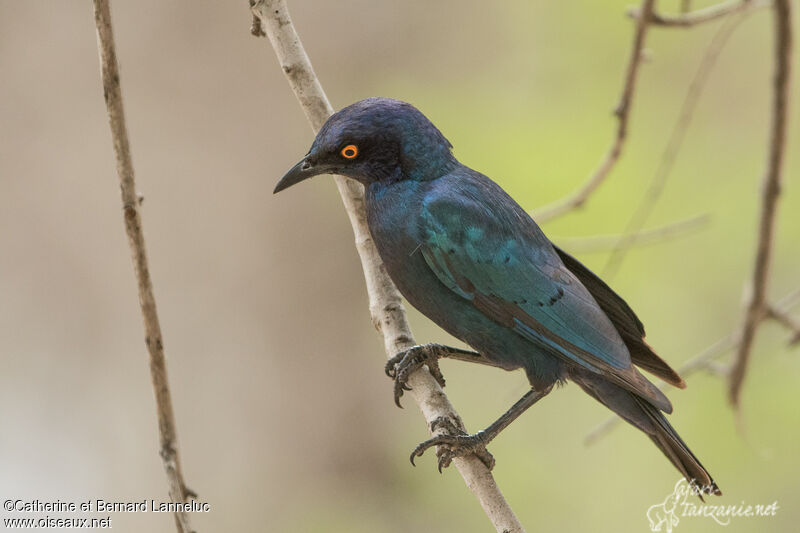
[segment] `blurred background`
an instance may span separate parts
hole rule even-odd
[[[409,397],[404,411],[394,407],[380,339],[371,325],[362,274],[347,219],[332,180],[323,176],[274,198],[275,181],[307,150],[313,136],[266,40],[251,37],[248,3],[143,1],[111,4],[124,97],[155,291],[162,322],[185,478],[212,511],[191,517],[197,531],[290,531],[311,532],[490,531],[492,527],[454,469],[438,475],[431,452],[411,468],[407,455],[427,434],[423,419]],[[48,500],[167,500],[148,365],[100,79],[91,2],[0,1],[0,389],[0,497]],[[597,2],[370,1],[291,1],[295,23],[334,108],[377,94],[407,100],[427,114],[453,143],[458,159],[495,179],[526,208],[538,208],[574,190],[598,164],[610,141],[634,24],[623,15],[630,0]],[[760,182],[766,160],[772,57],[771,12],[761,9],[739,25],[712,73],[667,186],[646,226],[654,227],[708,212],[712,221],[702,230],[669,242],[632,250],[611,283],[647,324],[648,340],[675,367],[738,326],[742,288],[752,269]],[[492,443],[497,481],[528,531],[650,531],[644,513],[670,493],[679,475],[648,439],[626,425],[586,448],[583,437],[610,413],[571,384],[536,406]],[[759,332],[743,397],[744,435],[738,435],[723,379],[703,374],[691,377],[687,390],[669,393],[676,410],[670,419],[726,492],[720,503],[779,504],[777,517],[733,520],[727,531],[791,531],[800,520],[797,392],[800,358],[786,348],[788,332],[769,322]],[[719,23],[688,30],[652,28],[634,102],[628,143],[620,163],[586,208],[543,226],[552,239],[620,233],[650,183],[694,72]],[[448,394],[472,431],[486,426],[526,391],[524,374],[444,361]],[[776,299],[800,287],[799,160],[793,150],[800,138],[800,102],[794,102],[770,297]],[[115,530],[175,531],[171,515],[112,514]],[[411,309],[412,328],[419,342],[458,343]],[[717,525],[700,518],[681,520],[679,532],[708,531]],[[577,254],[590,268],[602,269],[608,253]],[[678,0],[659,2],[661,12],[677,12]]]

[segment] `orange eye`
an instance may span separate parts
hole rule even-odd
[[[343,157],[347,159],[354,159],[358,154],[358,149],[356,145],[351,144],[344,147],[340,152]]]

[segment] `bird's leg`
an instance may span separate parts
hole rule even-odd
[[[551,391],[552,385],[540,391],[531,389],[506,412],[500,418],[485,429],[471,435],[467,434],[461,427],[448,418],[438,418],[431,423],[431,432],[439,428],[445,431],[418,445],[411,454],[410,459],[413,465],[416,457],[420,457],[430,447],[437,446],[438,468],[440,472],[450,464],[453,458],[471,454],[475,454],[491,470],[496,462],[485,446],[492,440],[505,428],[525,411]]]
[[[445,381],[438,364],[438,359],[446,357],[465,361],[474,362],[495,366],[496,365],[477,352],[451,347],[439,344],[428,344],[414,346],[397,354],[386,363],[385,370],[386,374],[394,380],[394,395],[396,406],[401,407],[400,400],[405,390],[411,390],[407,383],[409,376],[423,365],[427,365],[431,374],[441,386],[445,387]]]

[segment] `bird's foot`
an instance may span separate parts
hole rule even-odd
[[[394,398],[397,406],[401,408],[400,399],[406,390],[412,390],[407,382],[411,374],[426,364],[430,372],[442,388],[446,384],[438,363],[438,359],[446,356],[452,349],[446,346],[438,344],[427,344],[414,346],[397,354],[386,363],[385,370],[386,374],[394,380]]]
[[[490,471],[495,466],[495,459],[486,448],[488,441],[487,435],[482,431],[469,435],[448,417],[439,417],[431,423],[431,432],[440,429],[445,432],[419,444],[410,455],[411,464],[415,464],[415,458],[423,455],[426,450],[437,445],[438,469],[440,473],[451,464],[453,458],[469,455],[474,455],[480,459]]]

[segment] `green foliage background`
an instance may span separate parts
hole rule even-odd
[[[438,475],[430,453],[412,469],[406,457],[428,433],[411,399],[398,411],[383,373],[382,344],[370,325],[366,295],[348,224],[331,180],[321,177],[274,198],[270,192],[278,177],[305,152],[313,137],[266,42],[249,36],[247,3],[194,2],[191,6],[153,1],[112,4],[125,100],[163,329],[187,480],[213,511],[193,518],[198,531],[295,531],[312,532],[489,531],[491,526],[455,470]],[[1,378],[0,493],[7,497],[137,499],[166,497],[131,268],[119,214],[117,186],[97,67],[91,8],[75,2],[52,6],[6,1],[0,3],[0,93],[0,220],[0,333],[8,362]],[[390,96],[412,102],[430,117],[453,143],[458,159],[493,178],[531,210],[570,194],[600,162],[614,133],[613,109],[618,100],[633,31],[624,1],[291,2],[292,13],[321,81],[337,109],[366,96]],[[740,24],[712,72],[667,185],[646,226],[654,227],[708,212],[712,222],[698,233],[631,251],[611,284],[634,308],[647,326],[649,342],[676,367],[738,326],[743,286],[752,269],[761,178],[766,164],[772,59],[771,11],[761,9]],[[492,443],[497,481],[528,531],[649,531],[645,511],[669,495],[679,475],[645,437],[626,425],[587,448],[583,437],[610,414],[571,384],[535,407]],[[800,520],[797,389],[800,361],[786,346],[788,332],[769,322],[759,332],[743,397],[741,435],[720,378],[696,374],[685,391],[672,391],[674,425],[720,483],[724,504],[779,502],[777,517],[734,520],[725,531],[793,531]],[[543,226],[551,239],[620,233],[651,181],[689,85],[718,23],[687,30],[653,28],[633,104],[629,139],[620,163],[586,207]],[[523,375],[443,361],[448,394],[472,431],[489,424],[527,389]],[[795,148],[800,137],[800,105],[793,105],[770,296],[776,299],[800,287],[800,165]],[[152,515],[114,515],[115,529],[172,531],[170,518]],[[456,342],[411,309],[412,328],[419,342]],[[682,533],[716,530],[710,519],[686,518],[676,528]],[[589,266],[602,271],[608,254],[579,254]],[[658,9],[674,13],[679,3],[663,1]]]

